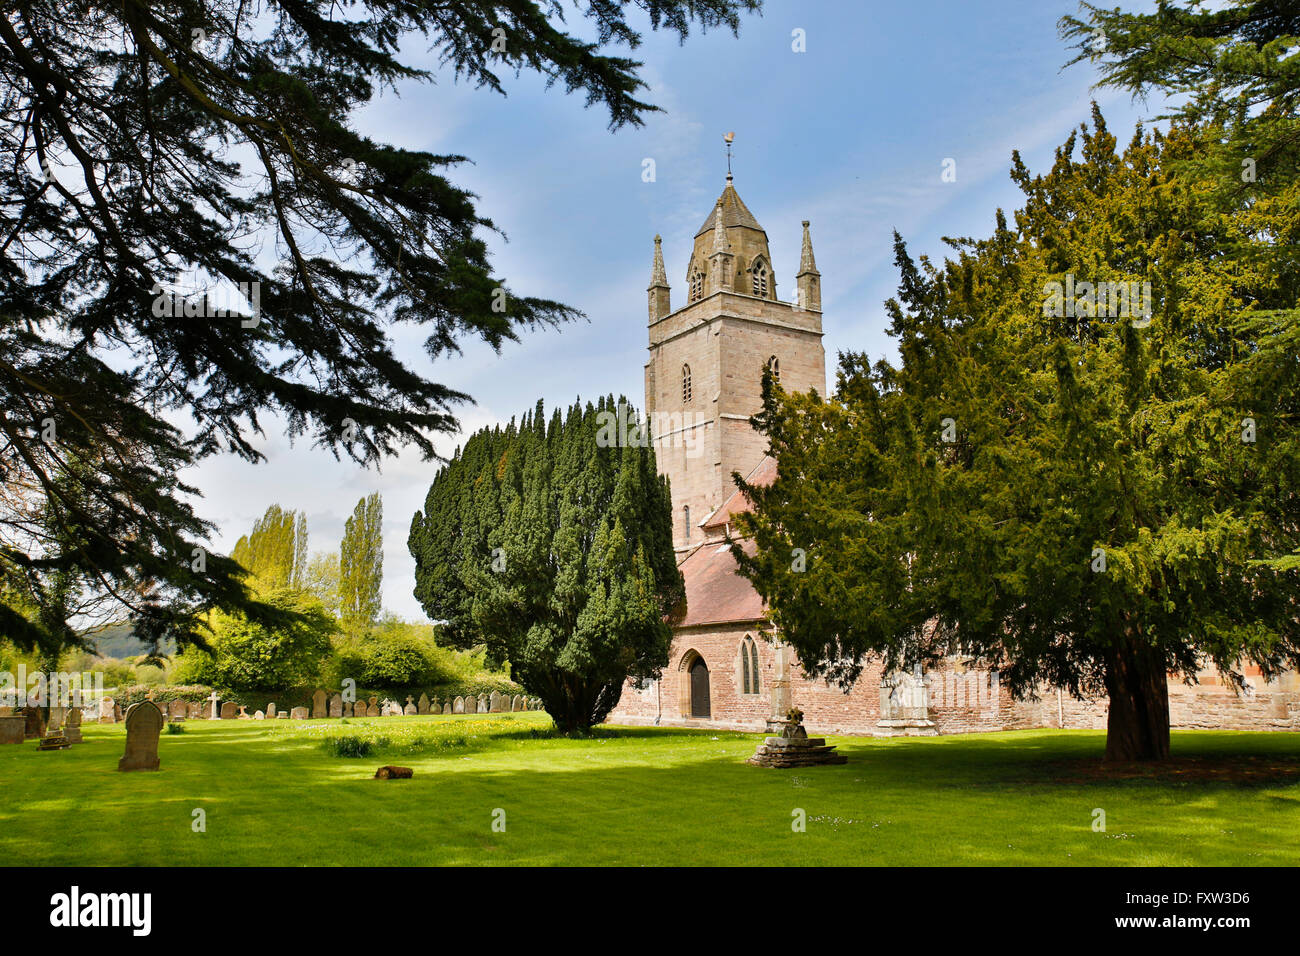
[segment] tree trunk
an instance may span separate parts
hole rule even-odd
[[[1132,637],[1123,640],[1107,657],[1106,685],[1109,696],[1109,706],[1105,760],[1121,762],[1166,760],[1170,752],[1168,680],[1161,653]]]

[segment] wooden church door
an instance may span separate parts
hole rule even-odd
[[[711,714],[711,707],[709,681],[709,672],[706,664],[702,658],[697,658],[690,670],[691,692],[691,716],[698,718],[709,718]]]

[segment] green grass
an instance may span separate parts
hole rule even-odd
[[[37,753],[34,743],[0,748],[0,853],[12,865],[455,865],[558,864],[691,865],[695,864],[1294,865],[1300,833],[1300,736],[1283,733],[1180,732],[1174,735],[1175,766],[1159,771],[1101,771],[1102,732],[1039,731],[902,740],[836,738],[847,766],[774,771],[744,764],[760,737],[736,733],[621,728],[578,740],[553,736],[543,713],[486,717],[421,717],[319,722],[189,722],[184,733],[160,738],[161,773],[117,773],[124,727],[86,725],[85,743],[65,752]],[[329,739],[341,735],[365,737],[372,749],[365,758],[335,757]],[[414,780],[376,781],[373,771],[388,762],[415,768]],[[1092,832],[1094,807],[1106,810],[1106,833]],[[192,832],[192,810],[206,811],[206,833]],[[791,831],[796,808],[806,812],[806,833]],[[505,810],[506,832],[492,832],[493,811]]]

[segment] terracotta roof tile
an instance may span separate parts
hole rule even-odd
[[[759,620],[763,613],[763,601],[747,579],[737,573],[737,565],[728,545],[715,543],[700,546],[679,565],[685,581],[686,604],[684,617],[674,625],[684,627],[738,621]],[[741,544],[747,554],[754,554],[754,544],[746,540]]]

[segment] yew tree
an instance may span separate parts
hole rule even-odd
[[[654,449],[626,403],[608,397],[595,404],[575,404],[546,418],[541,403],[518,423],[478,431],[432,481],[423,512],[414,515],[408,544],[416,563],[415,595],[433,621],[440,622],[440,639],[462,648],[484,644],[490,663],[509,664],[512,677],[541,700],[558,727],[569,733],[601,723],[619,702],[625,681],[656,678],[667,663],[671,634],[668,618],[685,593],[672,546],[671,501],[667,481],[656,473]]]
[[[1005,684],[1024,697],[1056,685],[1075,695],[1109,695],[1106,757],[1113,760],[1162,759],[1169,754],[1168,682],[1212,666],[1237,679],[1248,662],[1270,675],[1300,662],[1300,573],[1291,557],[1300,541],[1296,448],[1300,401],[1294,327],[1277,322],[1278,310],[1295,309],[1300,255],[1274,248],[1277,231],[1249,201],[1225,210],[1217,185],[1185,176],[1186,162],[1206,148],[1204,129],[1177,126],[1166,134],[1140,131],[1120,150],[1094,106],[1093,122],[1059,148],[1050,171],[1033,176],[1016,155],[1011,172],[1025,199],[1011,224],[1000,211],[990,238],[948,240],[954,253],[941,264],[913,259],[896,235],[899,295],[887,305],[897,362],[842,355],[834,397],[786,394],[769,380],[757,425],[767,433],[780,475],[769,488],[740,485],[756,508],[737,522],[758,544],[753,558],[735,548],[741,568],[772,607],[775,623],[808,668],[844,683],[855,679],[868,656],[896,666],[966,655],[998,669]]]

